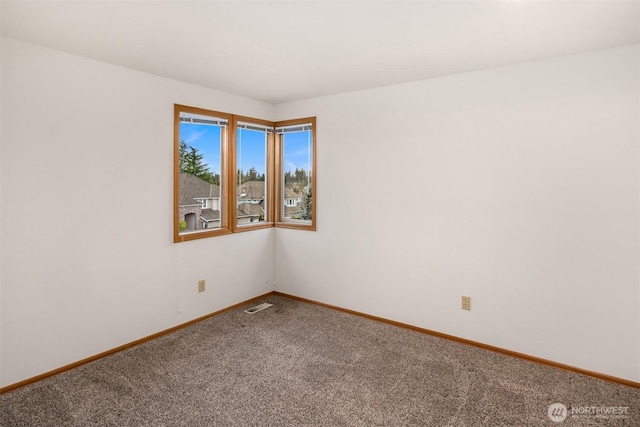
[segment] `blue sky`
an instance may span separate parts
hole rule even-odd
[[[311,131],[305,131],[301,132],[293,132],[285,134],[284,145],[284,170],[293,172],[296,168],[308,170],[310,166],[309,163],[309,139]]]
[[[245,173],[249,171],[253,167],[257,170],[258,174],[264,174],[266,162],[266,135],[264,132],[246,129],[239,129],[236,141],[237,147],[236,159],[237,163],[237,168],[241,170]]]
[[[182,122],[179,127],[180,139],[189,145],[197,149],[199,153],[203,155],[203,162],[208,164],[210,172],[220,174],[220,127],[209,125],[186,123]],[[254,166],[260,175],[265,173],[265,166],[264,151],[253,148],[264,147],[265,141],[264,132],[241,129],[238,139],[238,168],[247,171]],[[308,150],[309,131],[303,132],[293,132],[285,134],[284,147],[284,169],[291,171],[297,169],[307,169],[309,165]]]
[[[197,149],[199,153],[203,155],[203,163],[208,164],[209,170],[213,173],[220,174],[221,170],[220,155],[220,126],[185,123],[180,122],[180,139],[188,145]]]

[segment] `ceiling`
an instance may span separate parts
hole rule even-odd
[[[1,0],[2,35],[160,76],[275,103],[418,80],[515,63],[630,44],[639,43],[639,1],[594,0],[413,1],[283,1],[125,1],[75,0],[21,1]]]

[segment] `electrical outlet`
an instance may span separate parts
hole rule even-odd
[[[205,290],[205,280],[199,280],[198,285],[198,291],[200,292],[204,292]]]
[[[461,299],[461,308],[464,310],[471,310],[471,297],[467,296],[462,296]]]

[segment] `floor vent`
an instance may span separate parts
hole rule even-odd
[[[272,306],[274,304],[267,303],[263,303],[245,310],[243,311],[246,313],[250,314],[254,314],[258,312],[268,308]]]

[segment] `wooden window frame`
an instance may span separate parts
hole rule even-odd
[[[229,142],[233,115],[216,111],[176,104],[174,106],[174,199],[174,243],[230,234],[232,233],[230,218],[229,187],[228,181],[230,164],[229,163]],[[221,222],[220,228],[215,229],[211,229],[190,233],[180,233],[179,219],[180,205],[179,179],[180,169],[180,157],[179,153],[180,135],[179,127],[180,121],[180,113],[182,112],[227,119],[227,130],[223,135],[221,139],[221,175],[220,198],[222,205],[222,209],[220,210]]]
[[[274,181],[275,177],[274,162],[274,137],[275,131],[267,135],[267,151],[266,168],[265,172],[266,178],[266,194],[267,214],[265,221],[252,224],[248,224],[238,225],[236,203],[230,217],[231,223],[231,231],[235,233],[267,228],[275,227],[275,212]],[[231,129],[233,133],[230,154],[230,164],[234,166],[233,176],[236,177],[237,171],[237,126],[238,122],[250,123],[270,127],[274,130],[274,123],[266,120],[259,119],[243,116],[238,116],[234,115]],[[237,187],[235,178],[231,183],[230,194],[234,194],[234,203]]]
[[[316,231],[317,207],[316,139],[316,118],[312,117],[274,122],[266,120],[220,112],[186,105],[174,104],[174,193],[173,202],[174,206],[173,231],[175,243],[274,227]],[[180,217],[180,157],[179,153],[180,135],[180,116],[182,112],[219,118],[227,120],[226,133],[221,139],[221,170],[220,174],[221,224],[219,228],[202,230],[190,233],[181,233],[179,221]],[[237,185],[237,128],[238,122],[252,123],[273,128],[273,132],[267,136],[266,194],[267,214],[265,221],[254,224],[237,225],[237,199],[236,195]],[[274,132],[276,127],[308,123],[312,125],[312,169],[311,183],[313,191],[312,208],[312,218],[310,222],[300,223],[296,221],[283,221],[284,200],[283,196],[284,176],[282,157],[282,138]]]
[[[303,124],[311,124],[312,128],[311,167],[311,181],[312,195],[311,218],[310,222],[301,223],[294,220],[283,221],[284,199],[284,184],[283,147],[283,139],[282,135],[276,135],[275,150],[275,169],[277,173],[275,196],[277,201],[276,212],[276,227],[312,231],[316,231],[317,211],[317,194],[316,141],[316,136],[317,130],[315,117],[309,117],[305,118],[295,119],[275,122],[275,128]]]

